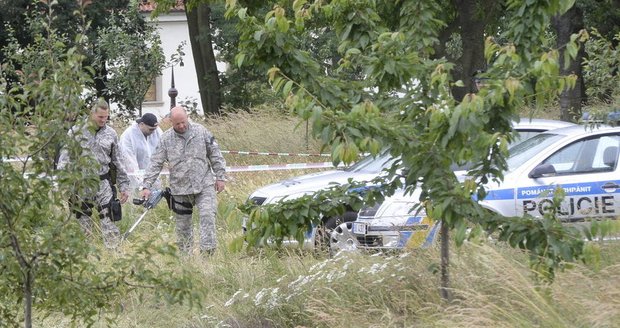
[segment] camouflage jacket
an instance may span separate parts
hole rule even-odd
[[[128,192],[129,184],[129,179],[127,174],[120,162],[120,154],[118,140],[118,135],[114,129],[106,125],[96,132],[92,130],[92,126],[88,123],[73,126],[68,133],[70,137],[78,137],[82,148],[82,154],[85,156],[92,156],[101,165],[97,168],[99,176],[105,175],[109,172],[110,168],[109,164],[112,163],[116,168],[116,174],[117,184],[121,192]],[[58,167],[62,170],[70,160],[68,153],[64,148],[60,155]]]
[[[151,156],[151,162],[144,175],[143,187],[150,188],[157,178],[163,167],[164,163],[168,163],[170,174],[170,187],[173,195],[187,195],[201,193],[206,187],[213,188],[215,180],[226,180],[225,168],[226,164],[218,145],[213,136],[204,126],[196,123],[190,123],[185,137],[177,133],[171,128],[164,132],[161,137],[155,153]]]

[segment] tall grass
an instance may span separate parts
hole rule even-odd
[[[341,253],[332,258],[296,249],[254,249],[235,253],[228,246],[232,240],[241,236],[241,215],[235,208],[256,188],[303,172],[295,170],[231,173],[226,192],[220,194],[217,227],[219,247],[214,256],[204,257],[197,253],[174,260],[161,258],[152,259],[161,266],[176,265],[191,269],[200,282],[194,288],[204,296],[200,308],[172,306],[154,298],[139,299],[135,294],[119,301],[123,309],[117,317],[119,327],[353,327],[620,327],[620,254],[618,244],[602,243],[594,245],[600,255],[597,265],[578,263],[568,270],[558,273],[555,283],[551,286],[537,285],[527,265],[527,255],[501,244],[481,244],[467,243],[459,249],[452,248],[450,273],[455,301],[447,304],[439,298],[439,251],[434,247],[394,254]],[[294,129],[296,121],[278,113],[240,112],[221,118],[211,118],[205,123],[218,139],[222,149],[254,150],[284,152],[318,151],[320,147],[314,140],[307,149],[304,133]],[[116,252],[131,252],[133,246],[156,237],[160,243],[175,243],[173,214],[162,204],[149,212],[130,238]],[[261,156],[226,156],[229,165],[262,164],[284,159]],[[126,205],[121,230],[125,231],[142,212],[142,208]],[[62,315],[52,315],[39,323],[42,327],[63,327],[71,325]],[[104,320],[96,327],[108,327]]]

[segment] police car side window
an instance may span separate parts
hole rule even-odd
[[[568,174],[575,173],[578,159],[584,148],[585,141],[578,141],[567,146],[555,153],[550,157],[546,159],[543,163],[546,164],[551,164],[555,169],[557,175]]]
[[[578,141],[560,150],[543,162],[545,164],[550,164],[554,166],[557,175],[576,174],[604,172],[612,171],[615,169],[618,155],[618,147],[620,144],[620,136],[616,135],[605,135],[602,136]]]
[[[620,136],[616,135],[609,135],[605,136],[602,136],[599,143],[594,156],[594,160],[591,166],[597,171],[613,171],[617,165],[618,155],[618,151],[620,144]]]

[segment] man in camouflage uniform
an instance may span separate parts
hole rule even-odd
[[[148,167],[145,172],[141,195],[143,199],[148,199],[151,193],[150,189],[163,168],[164,162],[168,163],[170,173],[171,207],[176,216],[177,244],[182,252],[190,253],[193,245],[193,234],[192,215],[194,206],[198,207],[200,238],[199,243],[201,252],[211,254],[216,250],[216,243],[215,219],[217,208],[216,193],[225,190],[225,161],[213,135],[202,125],[189,122],[187,114],[183,107],[178,106],[171,109],[170,117],[173,127],[162,134],[160,141]]]
[[[119,155],[118,137],[116,131],[106,124],[109,117],[109,108],[107,102],[100,100],[91,110],[89,119],[81,124],[73,126],[69,132],[70,137],[79,138],[82,149],[82,156],[93,156],[99,164],[98,171],[100,179],[98,189],[88,192],[84,195],[75,195],[73,206],[77,207],[75,213],[83,230],[88,235],[92,235],[92,209],[96,203],[101,221],[101,227],[106,247],[113,248],[119,240],[120,234],[119,229],[112,220],[110,205],[113,197],[111,181],[110,164],[116,166],[116,173],[117,183],[121,192],[120,202],[125,203],[128,197],[129,180],[128,176],[120,164]],[[71,159],[67,150],[63,149],[60,155],[58,168],[63,170]]]

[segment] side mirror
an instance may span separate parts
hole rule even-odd
[[[529,178],[538,178],[546,176],[552,176],[556,174],[556,171],[553,165],[549,164],[541,164],[534,168],[528,175]]]

